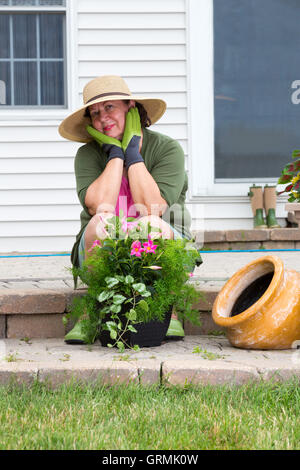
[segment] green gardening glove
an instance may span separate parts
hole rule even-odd
[[[93,137],[108,156],[107,162],[115,158],[121,158],[124,162],[124,155],[123,151],[121,147],[121,142],[114,138],[108,136],[100,132],[93,127],[89,125],[86,128],[87,132]]]
[[[139,147],[141,136],[141,127],[140,118],[138,110],[134,107],[129,110],[126,116],[126,121],[124,133],[122,141],[122,149],[124,153],[125,157],[125,166],[127,170],[132,164],[140,162],[144,162],[143,158],[139,151]]]

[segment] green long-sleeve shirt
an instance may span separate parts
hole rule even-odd
[[[147,129],[143,129],[143,140],[141,152],[146,167],[158,186],[162,197],[168,203],[168,208],[161,218],[166,221],[185,237],[191,239],[190,227],[191,225],[191,217],[185,205],[186,192],[188,188],[188,180],[184,165],[184,154],[182,149],[178,142],[171,138],[162,134]],[[85,198],[88,187],[101,175],[105,168],[107,160],[107,156],[97,142],[93,141],[79,148],[75,160],[75,169],[77,192],[80,202],[83,208],[81,215],[81,227],[72,250],[71,259],[73,265],[78,266],[78,246],[83,232],[91,217],[85,204]]]

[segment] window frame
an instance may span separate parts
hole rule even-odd
[[[72,2],[69,0],[65,0],[65,6],[0,6],[0,14],[3,13],[56,13],[63,12],[65,15],[64,27],[65,41],[65,51],[64,49],[65,63],[64,71],[65,77],[65,105],[51,105],[23,106],[19,105],[15,106],[1,106],[0,111],[0,122],[5,121],[9,122],[15,120],[20,121],[37,120],[60,120],[67,116],[73,106],[75,93],[75,79],[77,71],[75,36],[77,28],[76,17],[74,10],[71,6]]]
[[[214,38],[213,23],[213,0],[188,0],[187,9],[187,32],[188,68],[189,72],[188,81],[188,121],[189,155],[188,164],[190,185],[189,194],[190,200],[196,202],[205,198],[209,203],[216,197],[222,197],[222,203],[226,202],[223,197],[233,198],[237,200],[241,195],[246,197],[251,183],[270,184],[276,184],[277,178],[255,178],[215,180],[214,172],[214,57],[213,42]]]

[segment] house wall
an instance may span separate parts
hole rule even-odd
[[[0,252],[45,252],[70,251],[80,226],[79,219],[81,208],[77,199],[73,166],[75,153],[80,144],[64,140],[58,133],[58,126],[63,119],[82,105],[82,89],[87,82],[96,76],[107,74],[123,75],[133,93],[162,98],[167,101],[168,107],[164,117],[151,128],[177,139],[184,150],[190,187],[187,202],[193,221],[192,229],[208,229],[252,228],[252,214],[247,194],[250,184],[238,183],[215,184],[213,177],[213,117],[212,0],[153,0],[149,1],[133,0],[67,0],[66,15],[67,43],[67,80],[68,108],[63,110],[21,109],[0,109]],[[279,199],[278,212],[280,222],[285,222],[284,199]]]
[[[76,194],[73,164],[78,144],[64,140],[58,133],[58,126],[63,118],[82,105],[82,89],[88,81],[98,75],[115,74],[123,76],[133,93],[161,97],[167,101],[169,107],[162,119],[151,128],[176,138],[183,147],[186,157],[188,153],[187,130],[187,82],[186,31],[186,0],[152,0],[148,2],[137,0],[113,0],[109,2],[90,0],[67,1],[67,45],[69,106],[67,110],[0,110],[0,252],[41,252],[70,251],[79,228],[79,215],[81,210]]]

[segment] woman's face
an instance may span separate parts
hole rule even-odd
[[[113,100],[94,104],[89,107],[89,109],[93,127],[97,130],[106,135],[122,141],[122,139],[125,127],[125,121],[126,115],[128,111],[134,104],[131,100],[129,104],[127,104],[121,100]]]

